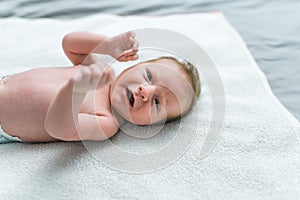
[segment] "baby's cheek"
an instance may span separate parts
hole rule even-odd
[[[149,117],[151,122],[151,124],[159,122],[165,122],[167,118],[167,114],[166,110],[164,106],[159,106],[157,109],[157,107],[155,104],[151,106],[151,109],[149,113]]]

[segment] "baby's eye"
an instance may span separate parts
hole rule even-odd
[[[157,111],[159,111],[160,107],[160,102],[158,98],[154,98],[154,103],[156,107]]]
[[[152,81],[152,76],[151,72],[147,71],[146,70],[146,75],[149,81]]]

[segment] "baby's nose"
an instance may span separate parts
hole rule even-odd
[[[139,86],[139,92],[143,101],[149,101],[147,100],[152,99],[153,93],[154,95],[155,87],[155,86],[151,84],[146,84]]]

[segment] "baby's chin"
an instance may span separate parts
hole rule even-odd
[[[132,117],[128,114],[130,113],[122,114],[124,113],[119,113],[117,114],[121,117],[124,122],[128,122],[134,124],[142,126],[150,125],[151,123],[151,121],[147,120],[145,116],[145,118],[141,117],[138,118]]]
[[[139,120],[135,119],[134,119],[130,117],[125,117],[124,119],[129,122],[133,124],[139,125],[142,126],[150,125],[152,123],[147,121],[146,121],[143,119],[137,119]]]
[[[142,117],[135,119],[136,118],[127,117],[123,117],[126,121],[131,123],[134,124],[141,126],[156,125],[160,125],[165,123],[166,121],[166,119],[159,119],[161,120],[155,119],[150,119],[150,117],[146,117],[142,118]]]
[[[148,125],[150,124],[148,123],[146,123],[142,121],[142,122],[139,120],[134,120],[134,118],[133,118],[128,114],[130,113],[124,113],[121,111],[117,111],[119,110],[114,107],[114,106],[110,107],[112,108],[113,115],[116,117],[120,125],[121,125],[127,122],[138,125],[143,125],[141,126]]]

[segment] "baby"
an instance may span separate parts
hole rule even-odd
[[[109,55],[122,62],[138,59],[138,42],[135,38],[135,32],[129,32],[110,38],[99,34],[87,32],[71,32],[64,37],[62,46],[66,55],[74,65],[70,67],[62,67],[40,68],[34,69],[2,78],[0,82],[0,143],[16,141],[29,142],[74,141],[87,140],[104,140],[113,136],[125,121],[140,125],[146,125],[173,120],[183,116],[192,106],[196,101],[200,92],[199,74],[194,66],[187,62],[183,64],[171,57],[164,57],[139,63],[124,70],[119,76],[115,77],[113,69],[90,53]]]

